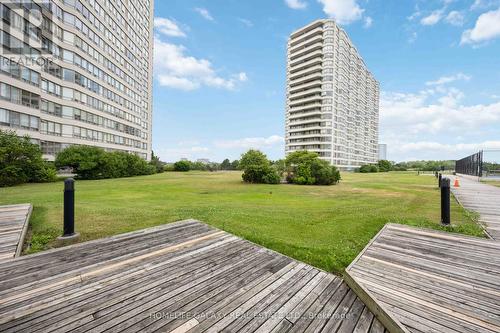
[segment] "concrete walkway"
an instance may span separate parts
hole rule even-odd
[[[479,221],[484,225],[486,231],[492,239],[499,240],[500,242],[500,187],[494,186],[479,182],[468,177],[458,176],[451,176],[451,190],[455,197],[462,206],[467,209],[479,213],[480,217]],[[460,187],[453,187],[454,182],[458,177]]]

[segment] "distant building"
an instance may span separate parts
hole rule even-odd
[[[362,164],[377,163],[379,103],[379,84],[367,67],[346,32],[331,19],[316,21],[292,33],[288,41],[286,96],[286,136],[285,151],[287,155],[295,151],[306,150],[318,153],[320,158],[343,169],[354,169]]]
[[[378,152],[379,150],[378,156],[379,160],[387,160],[387,144],[379,144],[378,147]]]
[[[197,162],[205,164],[209,164],[210,162],[210,160],[209,159],[201,158],[196,160],[198,161]]]

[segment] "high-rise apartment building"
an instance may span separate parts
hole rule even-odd
[[[107,150],[125,151],[139,155],[146,159],[151,158],[153,13],[153,0],[2,0],[0,4],[1,25],[0,30],[1,49],[0,54],[0,130],[14,130],[20,135],[28,135],[41,146],[45,158],[53,159],[56,153],[70,145],[89,145],[101,147]]]
[[[378,124],[379,102],[379,85],[364,63],[345,31],[330,19],[316,21],[292,33],[288,41],[287,62],[286,111],[286,154],[299,150],[305,150],[317,152],[321,158],[343,169],[353,169],[363,164],[376,163],[378,159]]]
[[[379,144],[378,146],[379,152],[378,156],[379,160],[387,160],[387,144]]]

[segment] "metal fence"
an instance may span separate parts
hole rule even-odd
[[[455,162],[455,172],[462,174],[470,175],[474,176],[483,177],[483,150],[479,151],[479,152],[464,158]]]

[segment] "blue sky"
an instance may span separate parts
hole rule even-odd
[[[345,29],[381,86],[380,119],[380,143],[388,143],[388,158],[397,161],[419,159],[459,158],[478,149],[500,148],[500,0],[383,0],[157,0],[155,4],[155,66],[153,120],[153,149],[164,161],[175,161],[182,157],[193,159],[204,158],[219,161],[225,158],[236,159],[249,148],[259,148],[274,160],[284,156],[284,116],[286,67],[286,40],[291,32],[316,19],[332,17]]]

